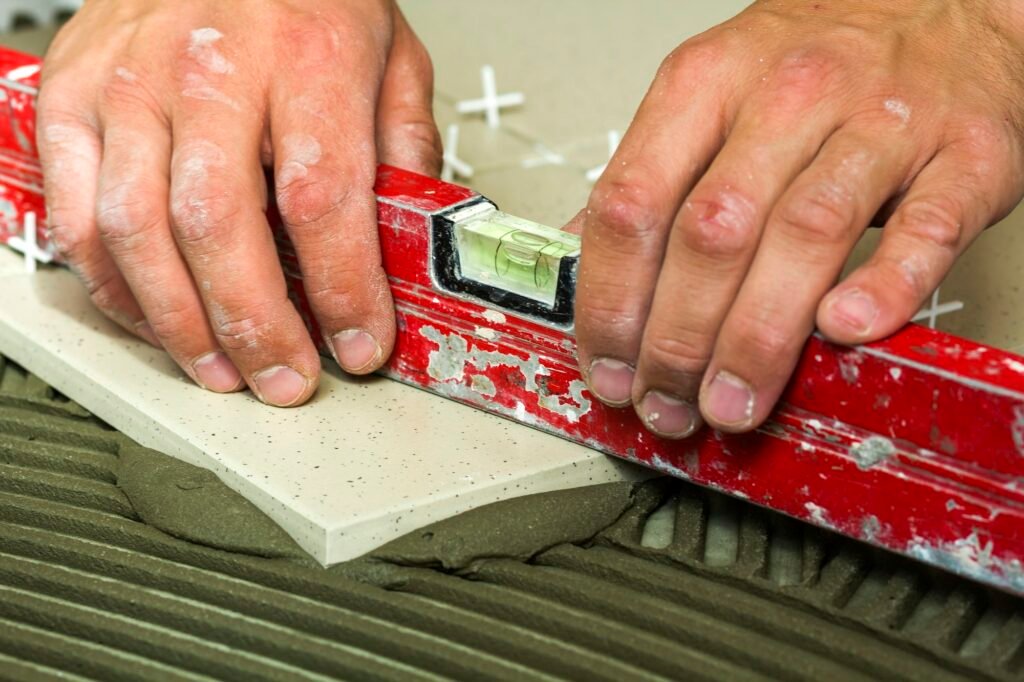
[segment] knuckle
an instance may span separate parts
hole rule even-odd
[[[830,181],[823,181],[801,189],[792,197],[780,204],[776,216],[778,220],[790,235],[802,243],[824,243],[829,244],[844,241],[853,229],[856,208],[849,195],[840,185]]]
[[[958,126],[957,135],[962,144],[979,155],[991,155],[993,151],[1005,149],[1007,142],[1007,130],[1005,124],[986,116],[973,116],[964,121]]]
[[[698,195],[686,202],[685,211],[680,227],[680,235],[683,246],[693,253],[716,260],[737,258],[750,252],[756,245],[759,231],[756,219],[757,212],[752,201],[742,194],[734,191],[714,191],[704,195]]]
[[[737,321],[735,328],[736,347],[744,349],[744,353],[763,362],[779,361],[787,356],[793,346],[793,340],[782,327],[759,318],[751,317]]]
[[[217,192],[211,189],[202,189],[192,188],[193,191],[179,191],[172,194],[171,213],[179,242],[188,247],[207,248],[212,246],[211,242],[218,242],[222,240],[225,228],[229,227],[243,211],[241,204],[227,193]],[[216,183],[210,182],[210,187]]]
[[[414,117],[401,124],[398,134],[405,141],[405,145],[417,151],[418,159],[426,168],[430,168],[433,173],[439,173],[444,151],[440,134],[429,110],[421,110],[417,112],[409,112]]]
[[[917,302],[922,301],[929,295],[934,287],[932,281],[935,274],[934,264],[928,258],[916,253],[912,253],[902,256],[891,255],[886,257],[881,257],[877,267],[878,277],[901,298]]]
[[[341,31],[338,26],[320,15],[303,12],[293,14],[281,22],[281,39],[278,43],[287,47],[290,60],[299,62],[305,68],[327,65],[340,59],[344,43]]]
[[[278,207],[283,221],[293,229],[320,223],[339,212],[353,197],[352,184],[336,181],[328,174],[310,172],[305,178],[295,180],[277,188],[276,193]],[[367,192],[367,201],[371,201],[372,194]]]
[[[99,88],[99,102],[101,111],[120,111],[140,103],[140,94],[141,90],[124,79],[115,76],[104,82]]]
[[[311,307],[317,312],[322,325],[333,327],[346,320],[358,319],[369,320],[384,307],[390,292],[386,278],[369,276],[365,268],[348,270],[341,275],[332,277],[332,284],[322,283],[318,286],[308,289],[307,294]]]
[[[102,237],[109,242],[123,244],[132,240],[138,235],[147,233],[161,221],[158,208],[145,199],[151,194],[131,183],[124,183],[105,189],[99,194],[97,204],[97,226]]]
[[[659,230],[660,219],[655,210],[656,201],[653,189],[642,184],[613,179],[605,181],[602,187],[595,191],[589,211],[591,215],[593,228],[588,236],[598,240],[607,238],[616,243],[645,242],[656,236]]]
[[[845,60],[832,49],[815,46],[809,46],[785,54],[777,65],[774,76],[775,86],[785,93],[819,97],[823,88],[845,69]]]
[[[408,57],[410,65],[414,72],[419,74],[420,78],[426,80],[432,87],[434,70],[434,64],[429,52],[420,40],[412,35],[409,41]]]
[[[729,54],[728,45],[720,37],[709,35],[702,35],[687,41],[671,52],[662,62],[658,71],[658,79],[664,79],[671,87],[684,88],[708,78],[709,74],[718,69]]]
[[[82,81],[67,69],[51,69],[44,71],[39,93],[37,106],[41,120],[45,120],[52,117],[65,118],[70,111],[79,108],[72,105],[76,99],[75,94]]]
[[[256,304],[229,311],[211,305],[211,328],[220,346],[228,353],[241,352],[259,348],[274,340],[275,320],[268,304],[260,305]]]
[[[117,321],[123,319],[124,315],[120,313],[123,296],[123,292],[119,286],[120,279],[111,274],[100,279],[82,278],[83,284],[94,306],[106,315]]]
[[[579,298],[576,308],[576,327],[583,336],[607,338],[621,338],[632,334],[642,327],[644,313],[620,296],[616,297],[590,294]]]
[[[47,235],[61,256],[69,262],[75,264],[84,260],[89,250],[89,239],[87,231],[80,226],[80,221],[76,220],[65,212],[51,209],[49,213],[49,219],[47,229]]]
[[[154,312],[147,317],[155,335],[163,341],[169,348],[179,345],[185,345],[196,338],[196,330],[201,328],[205,325],[201,318],[197,316],[197,311],[190,308],[176,306],[172,304],[166,304],[159,310]]]
[[[658,334],[644,341],[642,352],[642,361],[644,365],[657,371],[682,374],[692,376],[700,376],[709,365],[711,342],[702,344],[680,336],[673,336]]]
[[[946,250],[953,251],[959,248],[964,236],[964,228],[961,218],[963,212],[956,200],[941,194],[929,197],[912,200],[900,208],[898,220],[908,235],[918,239],[930,242]]]

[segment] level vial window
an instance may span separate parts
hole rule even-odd
[[[498,210],[493,210],[455,223],[454,228],[461,277],[466,280],[509,292],[551,307],[555,306],[558,295],[560,272],[564,259],[579,257],[581,239],[575,235],[513,216]]]

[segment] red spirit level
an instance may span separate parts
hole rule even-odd
[[[580,244],[576,237],[505,214],[474,191],[384,166],[377,181],[380,240],[397,307],[399,338],[385,375],[619,457],[738,496],[804,520],[1017,593],[1024,592],[1024,358],[913,324],[883,342],[857,348],[836,347],[816,335],[808,342],[794,377],[770,421],[754,433],[734,437],[706,429],[683,442],[663,441],[649,434],[632,410],[607,408],[592,398],[578,372],[572,328],[573,285]],[[45,216],[35,144],[34,105],[40,62],[24,55],[0,52],[0,101],[0,240],[49,257],[44,233],[35,241],[24,229]],[[284,233],[277,228],[281,257],[296,303],[320,338],[303,295],[298,265]]]

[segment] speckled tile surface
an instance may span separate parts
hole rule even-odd
[[[616,462],[593,451],[383,378],[355,381],[326,372],[315,400],[300,409],[282,410],[264,406],[249,395],[214,395],[192,385],[164,354],[129,338],[97,313],[69,272],[49,269],[33,277],[15,274],[3,278],[6,301],[0,313],[0,350],[142,444],[211,469],[279,523],[312,555],[326,565],[357,556],[408,531],[488,502],[525,494],[634,477],[642,471]]]
[[[5,248],[0,248],[0,276],[12,274],[20,274],[24,273],[24,262],[18,255],[9,249]]]

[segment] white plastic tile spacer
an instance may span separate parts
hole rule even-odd
[[[35,212],[27,212],[24,219],[22,236],[11,236],[8,240],[8,246],[18,252],[24,254],[25,273],[35,273],[39,262],[48,264],[53,262],[53,254],[48,250],[39,248],[38,243],[37,222],[37,216]]]
[[[610,130],[608,134],[609,161],[616,153],[621,142],[621,136],[619,132],[615,130]],[[595,183],[607,169],[608,162],[592,169],[587,172],[586,177],[589,182]]]
[[[564,165],[566,162],[565,156],[549,148],[542,143],[537,142],[534,146],[533,151],[538,155],[535,157],[524,159],[521,163],[522,168],[528,169],[551,165]]]
[[[467,179],[473,178],[474,170],[472,166],[461,159],[457,155],[459,136],[459,125],[451,124],[447,130],[447,139],[444,147],[443,160],[443,165],[441,179],[446,182],[452,182],[456,176]]]
[[[456,103],[456,110],[462,114],[485,112],[486,120],[489,127],[498,128],[500,124],[500,109],[522,105],[525,101],[525,95],[520,92],[516,92],[498,95],[497,90],[495,72],[492,66],[486,65],[481,68],[481,75],[483,91],[483,98],[471,100],[463,100]]]
[[[932,295],[930,306],[921,310],[912,318],[911,322],[918,322],[927,319],[929,328],[935,329],[938,317],[943,315],[962,310],[965,306],[962,301],[955,301],[939,304],[940,292],[939,288],[936,288]]]

